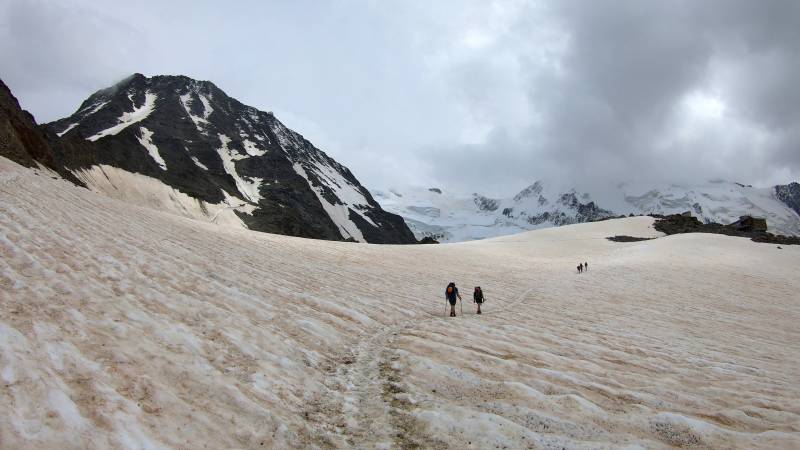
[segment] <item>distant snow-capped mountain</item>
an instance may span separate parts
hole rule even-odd
[[[671,214],[689,211],[703,222],[732,223],[744,214],[766,218],[771,232],[780,234],[800,235],[800,187],[797,183],[771,188],[756,188],[738,183],[715,181],[695,185],[673,184],[647,187],[623,183],[592,194],[571,189],[559,189],[540,181],[528,186],[511,198],[489,198],[476,193],[469,196],[460,196],[438,188],[420,188],[373,190],[373,194],[386,210],[402,215],[418,239],[429,236],[446,243],[480,239],[535,229],[583,222],[621,215],[638,214]]]
[[[73,115],[46,125],[47,130],[81,151],[72,152],[71,171],[88,187],[129,201],[193,217],[216,221],[222,220],[255,230],[305,237],[378,243],[413,243],[414,236],[400,217],[384,211],[348,169],[331,158],[297,133],[284,126],[274,115],[243,104],[227,95],[211,82],[195,80],[184,76],[155,76],[151,78],[136,74],[121,82],[91,95]]]

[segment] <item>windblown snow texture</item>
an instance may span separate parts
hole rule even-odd
[[[270,113],[247,106],[228,96],[211,82],[194,80],[183,76],[158,76],[150,78],[136,74],[112,87],[99,91],[88,98],[72,116],[48,124],[47,128],[67,142],[89,148],[72,162],[72,169],[88,170],[95,166],[109,166],[156,179],[184,194],[210,205],[250,204],[248,209],[235,208],[234,212],[248,228],[259,231],[330,240],[350,240],[375,243],[414,243],[414,236],[400,217],[384,211],[349,171],[295,132],[287,128]]]
[[[447,245],[347,245],[216,226],[120,202],[0,157],[0,447],[12,449],[228,449],[528,449],[673,449],[679,447],[722,449],[800,449],[800,367],[799,246],[776,247],[733,237],[698,233],[660,237],[649,216],[573,225],[476,242]],[[468,300],[458,318],[443,317],[444,287],[452,280],[466,292],[479,284],[488,298],[479,317]],[[654,239],[637,242],[611,242],[605,238],[617,235]],[[590,270],[578,276],[574,266],[588,260]]]

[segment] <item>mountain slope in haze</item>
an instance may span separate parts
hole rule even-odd
[[[538,181],[510,198],[491,199],[476,193],[468,197],[455,195],[445,190],[419,188],[379,190],[374,191],[375,196],[387,210],[403,216],[418,238],[429,236],[444,242],[456,242],[512,234],[528,230],[585,222],[622,215],[671,214],[689,211],[703,222],[732,223],[743,215],[765,217],[772,233],[800,236],[800,187],[797,183],[773,188],[755,188],[738,183],[715,181],[692,185],[678,184],[647,186],[622,183],[597,192],[579,192],[574,189],[560,189],[549,183]]]
[[[136,74],[114,86],[92,94],[72,116],[47,124],[47,129],[73,144],[90,143],[89,149],[71,161],[75,174],[87,185],[113,196],[152,206],[151,197],[158,197],[155,206],[190,216],[201,215],[212,218],[224,212],[232,219],[253,230],[320,239],[402,244],[417,242],[401,218],[383,210],[347,168],[335,161],[297,133],[284,126],[274,115],[243,104],[227,95],[211,82],[195,80],[184,76],[156,76],[151,78]]]

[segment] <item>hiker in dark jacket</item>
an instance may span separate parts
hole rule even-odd
[[[477,314],[481,314],[481,305],[484,301],[484,296],[482,292],[481,287],[477,286],[474,291],[473,296],[474,301],[477,305]]]
[[[450,304],[451,308],[450,313],[450,317],[456,317],[455,309],[456,301],[461,299],[460,295],[456,286],[454,282],[450,282],[446,288],[445,295],[447,300]]]

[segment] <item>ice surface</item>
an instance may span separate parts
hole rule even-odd
[[[139,107],[135,106],[131,95],[128,96],[133,107],[133,111],[124,113],[118,120],[119,123],[105,130],[101,131],[90,137],[86,140],[95,141],[105,136],[117,134],[124,129],[133,124],[141,121],[148,117],[153,110],[157,99],[157,95],[148,91],[145,94],[145,102]]]
[[[616,243],[604,239],[617,234],[657,237],[650,218],[635,218],[567,226],[466,243],[424,246],[389,246],[306,240],[215,225],[203,214],[194,219],[135,206],[109,197],[117,189],[140,189],[142,201],[154,195],[165,201],[173,194],[137,175],[97,167],[85,174],[95,187],[87,190],[0,158],[0,434],[3,448],[497,448],[800,448],[800,350],[799,247],[756,244],[746,239],[704,234],[678,235],[640,242]],[[487,300],[479,317],[468,300],[456,319],[443,317],[443,288],[451,280],[458,283],[466,300],[473,285],[482,285]],[[588,260],[590,270],[578,276],[574,266]]]
[[[141,145],[147,150],[149,154],[162,170],[168,170],[165,162],[161,156],[156,145],[152,141],[153,132],[145,127],[140,127],[140,134],[137,138]]]

